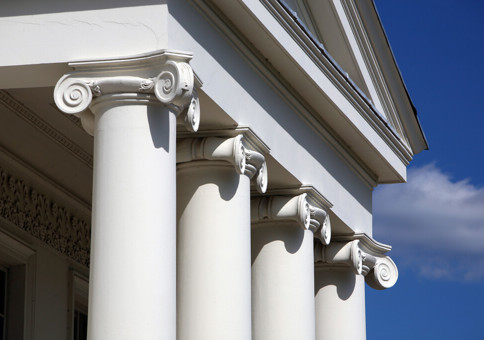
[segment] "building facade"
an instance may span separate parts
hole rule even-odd
[[[372,0],[124,0],[48,1],[2,2],[0,12],[0,96],[0,339],[63,339],[118,340],[122,339],[297,340],[366,339],[365,284],[372,289],[390,289],[398,279],[398,268],[388,255],[391,247],[375,241],[372,228],[372,190],[380,184],[405,182],[406,168],[413,156],[428,147]]]

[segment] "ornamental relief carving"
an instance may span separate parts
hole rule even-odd
[[[315,263],[319,268],[331,266],[343,266],[350,267],[355,274],[365,276],[365,281],[371,288],[379,290],[390,288],[395,285],[398,279],[398,271],[397,267],[391,258],[385,255],[387,249],[382,245],[375,242],[373,246],[366,240],[360,237],[359,239],[349,240],[339,240],[328,245],[322,245],[324,244],[316,241],[314,251]]]
[[[0,170],[0,216],[47,244],[56,250],[66,255],[77,262],[86,266],[89,266],[90,240],[90,224],[86,221],[76,216],[63,207],[27,185],[22,181],[5,172],[1,167]]]
[[[178,115],[183,114],[185,126],[189,132],[197,132],[200,121],[200,104],[195,85],[195,80],[193,70],[187,62],[176,60],[168,60],[158,69],[159,73],[149,77],[144,77],[129,75],[111,75],[107,72],[98,74],[92,73],[75,72],[64,75],[58,82],[54,90],[54,99],[58,108],[65,113],[80,116],[84,129],[93,136],[92,122],[93,118],[90,113],[86,113],[88,108],[92,108],[98,98],[108,95],[112,95],[120,99],[120,95],[138,94],[138,96],[131,96],[130,99],[155,99],[174,110]]]
[[[250,149],[244,145],[244,138],[242,134],[235,137],[229,138],[219,137],[187,138],[177,142],[177,164],[200,160],[220,160],[228,162],[234,166],[236,172],[241,175],[245,173],[254,183],[256,188],[259,193],[265,193],[268,181],[267,167],[265,157],[260,153]]]

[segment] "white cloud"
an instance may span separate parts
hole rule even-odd
[[[432,164],[423,167],[410,169],[408,175],[408,184],[383,185],[375,190],[373,203],[374,217],[374,233],[376,238],[393,246],[395,254],[403,259],[404,265],[409,264],[419,271],[422,275],[439,279],[442,278],[454,280],[476,280],[484,278],[484,188],[479,188],[466,181],[454,181]]]

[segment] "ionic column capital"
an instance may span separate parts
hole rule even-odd
[[[85,129],[92,134],[92,115],[86,110],[98,101],[100,97],[109,98],[113,100],[124,100],[132,102],[157,102],[169,107],[178,114],[183,112],[185,117],[185,126],[190,131],[198,130],[200,115],[199,101],[195,88],[194,74],[189,62],[191,55],[177,52],[157,51],[157,52],[140,56],[117,59],[77,62],[68,64],[76,71],[64,75],[58,82],[54,90],[54,100],[59,109],[65,113],[79,115]]]
[[[256,197],[251,199],[251,221],[253,225],[261,223],[279,221],[290,221],[295,223],[300,227],[306,230],[310,230],[311,225],[310,222],[310,208],[306,198],[307,194],[302,194],[295,196],[281,196],[277,195]]]
[[[325,210],[312,205],[308,202],[307,193],[297,195],[292,195],[288,196],[282,195],[272,195],[256,197],[251,200],[251,219],[253,224],[258,224],[267,222],[282,221],[290,221],[294,222],[303,229],[312,231],[318,239],[325,244],[329,244],[331,236],[331,228],[329,216]]]
[[[261,193],[265,193],[267,186],[267,168],[264,156],[260,153],[246,147],[243,142],[243,135],[238,135],[231,138],[212,137],[196,138],[189,138],[183,139],[177,143],[177,163],[183,163],[200,160],[219,160],[228,162],[232,164],[238,174],[244,174],[253,179],[257,189]]]
[[[324,245],[320,243],[315,243],[315,263],[321,262],[323,264],[330,265],[349,266],[355,274],[360,275],[363,273],[363,253],[359,246],[359,240],[355,240],[350,242],[337,242],[333,241],[330,245]]]
[[[391,258],[385,255],[392,247],[382,244],[363,234],[357,234],[352,236],[340,236],[328,246],[317,244],[315,246],[315,262],[321,265],[349,265],[356,274],[365,276],[366,283],[372,288],[380,290],[390,288],[395,284],[398,279],[398,271],[397,267]]]
[[[318,239],[324,244],[329,244],[331,237],[331,222],[329,218],[329,214],[323,209],[309,203],[307,192],[299,195],[269,195],[256,197],[251,200],[251,218],[253,224],[278,221],[292,221],[296,223],[302,228],[306,230],[311,230]]]

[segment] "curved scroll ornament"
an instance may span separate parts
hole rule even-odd
[[[331,224],[330,220],[329,215],[326,215],[322,227],[321,225],[321,230],[320,234],[321,236],[321,240],[323,244],[327,245],[330,243],[331,237]]]
[[[353,271],[358,275],[361,275],[363,271],[363,255],[362,251],[359,246],[359,242],[357,241],[353,241],[351,246],[350,259],[351,257],[352,267]]]
[[[54,100],[59,109],[64,112],[70,114],[76,114],[86,110],[91,103],[93,97],[91,88],[84,80],[75,78],[70,78],[70,75],[65,75],[57,82],[54,92]]]
[[[161,72],[156,78],[154,90],[156,96],[162,103],[175,105],[182,108],[189,104],[192,98],[192,94],[194,89],[194,75],[191,67],[186,62],[177,62],[169,60],[165,64]]]
[[[309,229],[310,225],[311,214],[310,213],[310,208],[309,204],[307,200],[307,194],[300,194],[298,198],[298,215],[301,220],[301,224],[304,225],[305,229]]]
[[[194,91],[194,95],[191,100],[190,103],[184,111],[183,113],[185,118],[184,119],[184,124],[188,131],[193,132],[199,131],[198,130],[200,122],[200,108],[199,99],[197,95],[196,96],[196,91]]]
[[[315,237],[319,239],[323,245],[328,245],[331,240],[331,224],[330,220],[329,215],[325,210],[315,207],[311,205],[310,207],[311,219],[311,227],[314,233],[315,233]]]
[[[246,163],[247,161],[246,174],[251,178],[255,178],[255,182],[258,193],[265,193],[267,189],[268,180],[267,165],[264,156],[260,153],[246,148]]]
[[[241,135],[234,137],[233,148],[233,154],[237,173],[242,174],[245,172],[246,164],[246,150],[243,144],[242,139],[242,135]]]
[[[366,277],[366,281],[369,286],[375,289],[380,290],[390,288],[397,282],[398,278],[398,270],[395,264],[391,258],[387,257],[377,258],[376,264]]]
[[[130,75],[116,75],[109,72],[95,73],[74,72],[63,76],[56,85],[54,92],[54,99],[57,106],[61,111],[70,114],[79,114],[89,108],[94,98],[106,95],[133,94],[144,94],[143,98],[152,97],[153,93],[159,101],[174,110],[177,114],[184,113],[185,125],[190,132],[197,132],[200,122],[200,103],[194,87],[194,74],[190,65],[186,62],[168,60],[162,65],[160,73],[156,76],[147,78]],[[84,126],[84,120],[91,117],[83,115],[82,120]],[[123,73],[122,69],[116,70],[115,74]],[[85,129],[89,132],[90,121]]]
[[[264,161],[260,167],[257,174],[256,181],[256,187],[258,192],[261,193],[265,193],[267,189],[268,183],[268,175],[266,162]]]

